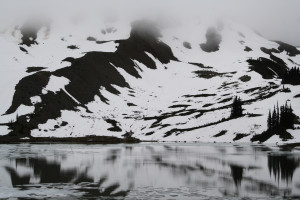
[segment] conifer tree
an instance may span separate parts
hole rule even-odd
[[[271,114],[271,110],[269,110],[268,121],[267,120],[268,126],[268,130],[269,130],[273,129],[272,120]]]
[[[277,120],[277,115],[276,110],[274,105],[274,108],[272,116],[272,126],[273,124],[272,128],[275,129],[276,128],[278,123]]]
[[[242,106],[242,102],[240,98],[236,96],[233,101],[231,112],[231,118],[236,118],[242,116],[242,111],[243,113]]]
[[[282,83],[285,84],[300,85],[300,69],[298,67],[294,67],[292,68],[285,73],[282,79]]]
[[[276,114],[276,127],[279,127],[280,118],[280,114],[278,102],[277,100]]]
[[[286,129],[293,128],[293,125],[295,116],[292,109],[291,105],[288,105],[286,101],[286,104],[280,107],[280,110],[279,107],[278,103],[276,108],[275,105],[273,111],[274,112],[269,111],[268,119],[267,122],[268,126],[268,130]]]

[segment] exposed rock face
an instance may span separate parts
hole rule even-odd
[[[157,28],[149,22],[137,21],[132,24],[132,30],[130,36],[127,40],[118,40],[119,45],[117,51],[113,53],[101,52],[89,52],[84,56],[80,58],[72,60],[72,65],[52,72],[42,71],[24,78],[17,84],[11,107],[7,110],[5,114],[10,114],[15,112],[20,105],[34,106],[29,99],[33,96],[40,95],[42,101],[34,105],[35,109],[32,119],[28,122],[25,120],[26,116],[23,116],[17,121],[24,126],[36,129],[38,124],[45,123],[50,119],[54,119],[60,116],[60,110],[76,110],[77,106],[85,107],[86,104],[94,100],[96,94],[102,101],[107,102],[99,90],[102,86],[108,91],[118,96],[119,92],[113,85],[130,88],[130,86],[116,68],[119,67],[135,78],[141,78],[133,59],[143,64],[151,69],[156,69],[156,64],[146,53],[150,53],[162,63],[168,63],[172,60],[177,60],[172,53],[171,48],[162,42],[157,40],[160,34]],[[45,88],[49,81],[51,76],[67,78],[69,82],[65,89],[57,92],[48,91],[43,94],[43,88]],[[13,134],[16,130],[15,126],[11,126]]]

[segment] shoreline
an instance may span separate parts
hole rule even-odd
[[[0,144],[8,144],[29,143],[37,143],[41,144],[44,143],[55,143],[76,144],[109,144],[130,143],[139,143],[143,141],[133,137],[129,138],[120,138],[112,136],[95,136],[75,137],[60,137],[62,138],[56,137],[27,137],[7,136],[0,136]]]
[[[191,143],[195,144],[200,143],[210,143],[215,144],[220,142],[212,142],[190,141],[169,141],[147,140],[141,140],[137,138],[131,137],[125,138],[121,138],[113,136],[95,136],[73,137],[31,137],[33,136],[28,137],[24,137],[12,136],[5,135],[0,137],[0,144],[18,144],[22,143],[37,144],[53,144],[51,143],[58,144],[120,144],[125,143],[123,144],[151,143]],[[255,143],[249,142],[248,144],[274,145],[275,145],[281,148],[290,149],[297,147],[300,147],[300,142],[288,143],[280,143],[282,144],[274,143]],[[226,144],[247,144],[241,141],[241,143],[237,142],[221,142]]]

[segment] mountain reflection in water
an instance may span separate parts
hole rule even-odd
[[[16,165],[16,169],[12,167],[6,166],[5,168],[10,175],[13,187],[18,187],[24,190],[29,189],[33,186],[31,185],[26,188],[27,184],[29,184],[32,177],[39,178],[39,184],[48,183],[67,183],[80,184],[86,187],[81,187],[75,190],[80,192],[84,192],[83,197],[116,196],[125,196],[128,191],[120,191],[116,193],[113,193],[119,186],[118,182],[109,186],[100,192],[101,185],[108,179],[104,176],[98,182],[94,182],[94,178],[87,174],[88,168],[83,171],[79,171],[75,168],[66,169],[62,169],[60,162],[48,162],[45,157],[42,158],[16,158],[15,161]],[[18,166],[22,166],[31,168],[33,170],[33,174],[27,174],[20,176],[17,171]]]
[[[35,144],[29,145],[22,144],[10,145],[0,145],[0,193],[0,198],[13,199],[56,198],[87,199],[203,199],[221,199],[225,198],[232,199],[270,199],[299,198],[300,192],[300,152],[296,150],[289,152],[282,152],[276,147],[257,145],[203,144],[171,144],[164,145],[156,143],[148,144],[118,145],[82,145],[74,144],[62,145],[58,144],[52,145],[39,145]]]

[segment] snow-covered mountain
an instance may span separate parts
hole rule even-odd
[[[111,20],[96,26],[92,22],[83,27],[75,19],[68,26],[57,23],[43,23],[30,28],[24,24],[3,30],[0,35],[1,54],[0,65],[0,114],[0,135],[10,134],[25,137],[74,137],[92,135],[100,135],[122,137],[126,132],[133,131],[133,136],[143,140],[176,141],[249,142],[253,135],[261,133],[267,129],[267,119],[269,111],[277,104],[291,104],[296,115],[300,117],[300,86],[285,85],[290,91],[282,88],[281,79],[288,69],[300,65],[300,49],[287,44],[268,40],[249,28],[231,21],[200,21],[195,19],[185,23],[166,23],[162,20],[156,23],[146,20],[138,20],[127,23]],[[231,104],[236,95],[243,101],[243,116],[238,118],[230,118]],[[294,130],[287,130],[294,137],[287,142],[300,142],[299,117]],[[266,142],[276,142],[281,141],[278,135],[274,135]]]

